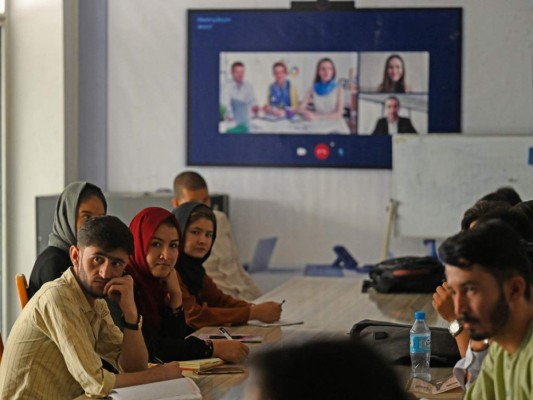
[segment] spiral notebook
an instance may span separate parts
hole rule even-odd
[[[194,381],[189,378],[179,378],[177,379],[150,383],[115,389],[110,393],[109,398],[116,400],[201,400],[202,396],[200,390]]]

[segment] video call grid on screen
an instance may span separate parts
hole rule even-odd
[[[222,10],[189,10],[188,161],[189,165],[209,165],[392,168],[391,134],[457,133],[461,131],[460,114],[462,15],[461,9],[405,9],[383,10],[361,9],[354,11]],[[397,121],[391,126],[386,120],[395,116]]]

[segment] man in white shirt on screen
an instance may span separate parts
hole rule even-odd
[[[253,280],[241,265],[236,244],[232,235],[230,222],[223,212],[214,210],[217,222],[217,236],[208,259],[203,264],[208,274],[222,291],[236,298],[250,302],[260,296],[261,292]],[[211,202],[206,181],[200,174],[192,171],[185,171],[176,176],[174,183],[174,197],[172,201],[173,208],[190,201],[196,201],[210,206]]]
[[[239,124],[248,122],[250,113],[256,114],[259,110],[252,85],[248,82],[244,80],[245,72],[245,67],[243,63],[238,60],[231,65],[231,72],[232,78],[224,87],[222,95],[222,105],[225,109],[225,119],[230,120],[235,120]]]

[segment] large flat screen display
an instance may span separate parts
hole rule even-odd
[[[461,67],[462,9],[362,9],[350,11],[230,10],[188,10],[188,164],[196,165],[385,168],[392,167],[391,135],[461,133]]]

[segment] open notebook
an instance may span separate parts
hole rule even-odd
[[[146,384],[114,389],[109,396],[110,399],[119,400],[201,400],[202,396],[199,387],[189,378],[180,378],[176,379]]]

